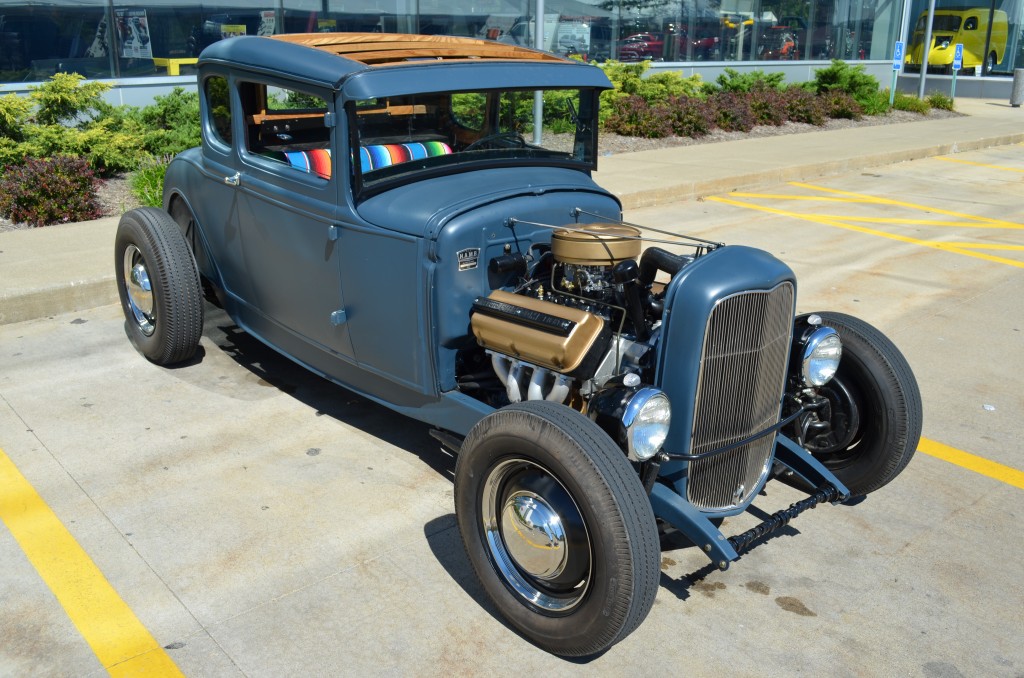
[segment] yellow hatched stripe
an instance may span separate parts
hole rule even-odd
[[[828,188],[800,182],[790,182],[790,185],[816,191],[856,198],[872,203],[898,206],[972,220],[1010,228],[1019,228],[1021,224],[985,217],[941,209],[933,207],[908,202]]]
[[[0,449],[0,517],[22,549],[27,558],[62,606],[66,613],[111,676],[145,675],[150,676],[182,676],[176,665],[113,588],[99,569],[2,449]]]
[[[932,440],[922,438],[919,443],[918,450],[929,455],[1024,490],[1024,472],[984,458],[979,456],[962,451]]]
[[[922,246],[1002,264],[1024,268],[1024,261],[1018,261],[958,247],[943,247],[943,243],[922,240],[846,223],[837,219],[825,218],[817,218],[804,214],[737,201],[717,196],[710,196],[705,199],[764,212],[836,227],[916,245]]]
[[[1024,169],[1002,166],[976,162],[963,159],[939,156],[937,156],[932,159],[943,161],[963,164],[1005,171],[1020,173],[1024,173]]]

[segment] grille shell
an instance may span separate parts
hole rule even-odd
[[[792,336],[795,288],[788,280],[768,290],[745,291],[724,297],[715,303],[705,328],[690,443],[691,454],[699,454],[737,442],[771,426],[778,421]],[[709,512],[734,510],[746,503],[757,490],[769,471],[774,444],[774,435],[767,435],[723,454],[691,462],[688,471],[687,498],[698,509]]]

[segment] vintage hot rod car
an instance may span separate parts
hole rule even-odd
[[[921,428],[921,399],[908,363],[888,339],[859,319],[836,313],[795,314],[796,281],[792,270],[767,252],[624,224],[620,201],[595,184],[599,95],[611,85],[600,68],[507,44],[449,37],[376,34],[312,34],[230,38],[206,48],[198,62],[203,144],[174,158],[165,175],[164,209],[142,208],[124,214],[115,239],[115,265],[128,336],[143,356],[162,366],[188,360],[201,340],[205,297],[222,305],[238,326],[312,371],[434,428],[435,438],[458,453],[454,491],[457,519],[469,559],[493,603],[526,638],[562,655],[594,655],[626,636],[645,619],[659,586],[659,529],[679,531],[723,570],[754,542],[820,502],[845,502],[886,485],[906,466],[916,448]],[[744,512],[771,479],[801,487],[809,496],[745,533],[727,539],[717,528],[722,518]],[[538,145],[523,138],[533,121],[537,90],[545,117],[557,122]]]

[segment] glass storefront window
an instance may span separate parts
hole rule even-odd
[[[538,23],[533,14],[535,0],[268,0],[263,4],[244,0],[215,0],[211,3],[161,0],[131,4],[134,0],[52,0],[45,5],[33,0],[0,0],[0,83],[40,81],[59,71],[76,72],[90,78],[117,78],[191,73],[195,58],[209,44],[232,36],[303,32],[401,32],[457,35],[534,46]],[[903,24],[909,26],[908,43],[912,43],[927,0],[913,0],[908,18],[900,16],[904,3],[883,0],[546,0],[543,24],[546,50],[596,61],[609,59],[700,62],[704,61],[887,60]],[[952,0],[938,0],[936,33],[964,42],[969,59],[989,60],[992,74],[1010,74],[1015,65],[1024,65],[1024,39],[1021,35],[1023,5],[1015,0],[997,0],[997,6],[970,10]]]

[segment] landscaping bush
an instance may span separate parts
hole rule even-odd
[[[599,120],[603,126],[616,109],[617,102],[630,96],[638,96],[649,104],[661,104],[671,97],[687,96],[694,98],[703,98],[701,77],[697,75],[685,78],[679,72],[668,72],[658,73],[646,78],[642,77],[649,67],[649,62],[627,63],[610,61],[600,66],[614,85],[614,89],[602,93],[600,101]]]
[[[740,93],[723,91],[716,94],[708,100],[715,112],[717,126],[725,131],[739,131],[748,132],[755,126],[755,118],[750,106],[748,97]]]
[[[955,106],[954,101],[951,97],[939,92],[934,92],[926,97],[926,100],[931,108],[950,111],[955,111]]]
[[[756,124],[772,126],[782,126],[787,120],[787,97],[784,92],[773,88],[758,87],[747,93],[748,102]]]
[[[832,91],[819,95],[823,105],[827,117],[837,119],[848,119],[857,120],[863,118],[863,109],[852,96],[844,92],[836,91]]]
[[[96,194],[98,180],[83,159],[60,156],[48,159],[29,159],[23,165],[7,167],[0,179],[0,215],[19,223],[27,223],[37,227],[52,224],[95,219],[101,215]]]
[[[715,84],[708,83],[704,89],[709,93],[720,91],[744,93],[765,89],[780,90],[784,88],[784,74],[780,72],[772,73],[766,73],[760,70],[755,70],[747,72],[740,72],[730,68],[726,68],[724,73],[717,77]]]
[[[186,149],[201,145],[201,136],[199,98],[197,92],[188,92],[177,86],[169,95],[155,97],[155,103],[142,109],[139,119],[146,130],[143,139],[143,145],[147,151],[157,156],[174,155]]]
[[[871,114],[877,109],[877,96],[879,92],[879,84],[876,78],[867,73],[862,65],[852,66],[840,60],[833,60],[830,66],[816,71],[814,83],[816,93],[821,94],[832,92],[844,92],[854,98],[866,113]]]
[[[821,126],[828,121],[828,109],[824,95],[816,95],[802,87],[791,87],[785,91],[784,96],[786,116],[790,121]]]
[[[613,103],[612,110],[604,125],[607,131],[627,136],[633,136],[649,138],[661,138],[672,135],[673,123],[671,114],[666,106],[653,106],[647,103],[641,96],[631,95],[618,99]]]
[[[166,170],[171,157],[150,158],[142,162],[139,168],[132,173],[130,180],[131,191],[143,206],[158,207],[163,207],[163,187]]]
[[[908,111],[914,112],[923,115],[927,115],[931,109],[929,102],[925,100],[919,99],[915,96],[910,95],[897,91],[893,100],[893,108],[897,110]]]
[[[23,128],[30,118],[33,103],[28,99],[14,94],[8,94],[0,97],[0,136],[15,141],[19,141],[23,138],[22,133]]]
[[[29,99],[36,104],[35,120],[38,124],[47,125],[64,123],[68,124],[84,122],[106,107],[101,97],[103,93],[110,89],[110,85],[96,81],[83,83],[84,77],[78,74],[57,73],[47,81],[33,88],[29,95]]]
[[[684,96],[670,97],[666,103],[672,127],[672,131],[675,135],[696,138],[707,135],[716,125],[716,114],[712,106],[705,101],[697,98]]]

